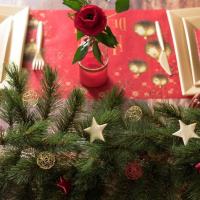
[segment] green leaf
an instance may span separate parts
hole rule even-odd
[[[82,32],[78,30],[77,31],[77,40],[80,40],[85,34]]]
[[[111,41],[113,42],[114,46],[117,46],[118,44],[118,42],[116,38],[112,32],[109,26],[106,27],[106,32],[110,37]]]
[[[116,38],[113,34],[110,28],[107,26],[105,32],[103,32],[97,35],[96,38],[98,41],[104,44],[109,47],[114,48],[117,46],[118,42]]]
[[[116,12],[119,12],[117,13],[125,11],[129,9],[130,4],[129,0],[116,0],[115,6]]]
[[[93,53],[96,59],[102,64],[102,55],[98,45],[98,42],[94,42],[93,47]]]
[[[88,42],[84,42],[77,50],[74,56],[72,64],[76,64],[75,63],[82,60],[86,55],[88,51],[89,46],[89,42],[87,41]]]
[[[105,31],[107,34],[112,36],[115,37],[111,30],[109,26],[107,26]]]
[[[78,0],[63,0],[63,4],[67,6],[76,11],[79,11],[83,5],[82,1]]]

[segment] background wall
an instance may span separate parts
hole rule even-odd
[[[199,6],[200,8],[200,0],[130,0],[131,2],[131,7],[135,9],[154,9],[165,8],[169,9],[187,7],[195,7]],[[0,0],[0,3],[6,4],[23,5],[29,5],[31,8],[36,9],[66,9],[66,7],[62,5],[62,0]],[[114,6],[115,0],[91,0],[92,2],[101,6],[105,8],[114,8]]]

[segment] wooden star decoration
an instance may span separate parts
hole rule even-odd
[[[83,130],[86,132],[89,134],[90,134],[90,142],[92,143],[96,140],[106,141],[105,140],[103,134],[103,132],[104,128],[108,125],[106,124],[99,125],[98,123],[97,123],[95,118],[93,117],[91,126]]]
[[[196,123],[195,123],[188,125],[184,124],[181,120],[179,120],[180,128],[180,130],[172,134],[175,136],[180,137],[183,139],[183,142],[185,146],[187,145],[189,140],[192,138],[200,138],[195,132]]]

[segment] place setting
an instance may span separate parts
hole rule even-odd
[[[5,66],[7,64],[14,63],[18,66],[19,70],[22,66],[22,62],[24,50],[24,46],[26,38],[26,34],[27,30],[29,14],[29,8],[27,7],[23,7],[7,6],[1,5],[0,8],[0,32],[1,36],[0,47],[1,51],[0,60],[0,88],[2,88],[6,85]]]
[[[199,8],[190,8],[186,9],[183,9],[168,11],[167,12],[172,33],[173,40],[177,58],[181,87],[183,95],[193,95],[199,92],[199,71],[199,67],[200,63],[198,51],[198,34],[199,27],[198,23],[199,13]]]

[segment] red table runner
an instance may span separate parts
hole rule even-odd
[[[109,53],[109,74],[110,80],[104,87],[93,89],[84,89],[87,91],[88,97],[96,97],[114,85],[119,85],[125,89],[126,96],[132,99],[145,99],[150,98],[154,99],[159,98],[182,98],[177,67],[174,49],[166,12],[165,10],[151,10],[146,11],[142,10],[131,10],[117,15],[114,11],[107,11],[110,26],[120,42],[118,49],[111,49]],[[40,20],[44,22],[44,33],[43,50],[45,61],[52,67],[57,69],[63,97],[67,96],[74,87],[80,86],[79,79],[79,66],[71,64],[74,53],[77,47],[77,44],[74,26],[72,21],[66,16],[68,11],[62,10],[49,11],[31,11],[30,21],[24,61],[24,67],[27,68],[30,74],[29,82],[31,87],[36,90],[40,89],[41,72],[35,72],[31,70],[31,64],[35,48],[35,35],[37,28],[37,21]],[[165,41],[165,42],[169,44],[169,63],[172,69],[173,75],[168,77],[155,58],[151,57],[157,55],[156,53],[158,47],[156,34],[151,35],[152,31],[152,22],[157,20],[159,20]],[[137,33],[137,29],[141,33],[145,30],[150,36],[145,38]],[[134,69],[130,68],[135,64]],[[138,70],[141,74],[136,73]]]

